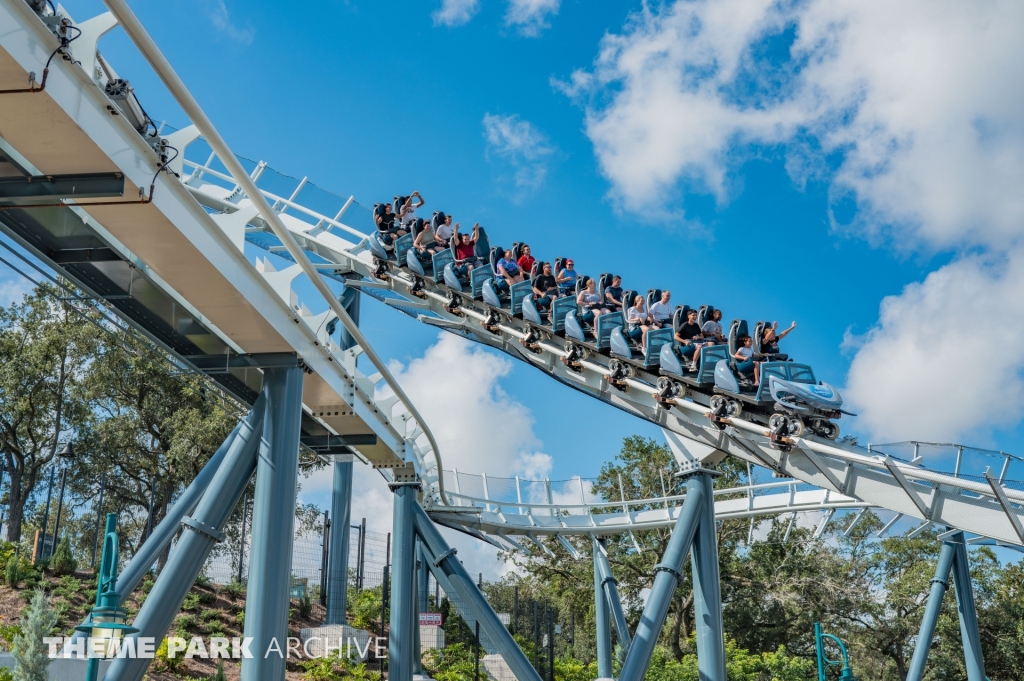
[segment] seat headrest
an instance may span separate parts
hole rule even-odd
[[[396,214],[399,213],[402,207],[409,198],[408,196],[395,196],[393,203],[393,210]]]
[[[554,264],[555,273],[559,272],[563,269],[565,264],[566,258],[562,257],[556,257]]]
[[[512,258],[517,261],[521,254],[521,242],[514,242],[512,248]]]
[[[412,233],[414,239],[424,230],[425,222],[423,218],[417,217],[413,224],[413,228]]]
[[[544,264],[542,261],[535,261],[531,269],[530,275],[531,279],[542,273],[542,269]]]
[[[443,212],[439,211],[435,211],[431,220],[431,227],[435,230],[441,225],[445,222],[446,216]]]
[[[638,295],[638,292],[634,290],[624,290],[623,295],[623,303],[625,308],[627,309],[633,306],[633,302],[634,298]]]

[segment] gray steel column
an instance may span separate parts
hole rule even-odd
[[[167,564],[155,583],[133,623],[139,632],[131,637],[151,637],[158,641],[164,637],[215,543],[223,539],[223,528],[244,491],[255,468],[263,421],[265,398],[261,395],[247,418],[240,426],[223,460],[193,516],[181,521],[185,529],[170,556]],[[139,681],[146,673],[150,658],[116,658],[104,677],[108,681]]]
[[[594,570],[595,613],[596,623],[597,671],[598,679],[613,679],[611,636],[607,596],[603,586],[604,577],[599,557],[602,551],[597,538],[593,538],[592,543]]]
[[[955,554],[955,547],[948,539],[942,544],[934,577],[931,581],[931,587],[913,656],[907,674],[906,681],[921,681],[934,635],[944,596],[949,587],[950,572]]]
[[[968,681],[986,681],[977,616],[969,567],[969,560],[965,538],[962,532],[958,532],[945,540],[954,545],[954,556],[952,571],[963,645]]]
[[[704,499],[700,524],[693,541],[691,556],[695,622],[699,677],[701,681],[726,681],[725,651],[717,541],[717,534],[714,510],[713,477],[706,472],[695,476],[702,486]]]
[[[358,289],[352,288],[346,286],[339,298],[339,302],[355,323],[359,324],[360,300],[360,294]],[[355,341],[343,325],[339,332],[339,347],[343,350],[348,349],[356,345]]]
[[[687,491],[684,503],[661,562],[655,568],[655,576],[651,591],[636,629],[630,649],[620,671],[619,681],[643,681],[652,655],[677,587],[682,578],[683,564],[706,513],[706,507],[710,504],[713,514],[713,498],[706,498],[705,474],[696,474],[687,479],[685,484]]]
[[[263,442],[259,453],[253,508],[252,531],[244,633],[251,641],[252,658],[242,659],[241,681],[284,681],[286,664],[289,602],[301,414],[304,370],[297,367],[264,369],[263,388],[267,411],[263,426]]]
[[[422,540],[428,562],[435,574],[443,574],[453,590],[462,600],[466,608],[478,623],[483,632],[496,647],[518,681],[541,681],[540,677],[489,604],[455,555],[456,551],[447,544],[440,532],[413,497],[412,514],[416,532]],[[391,681],[409,681],[395,676]]]
[[[333,465],[333,482],[330,537],[328,559],[326,624],[345,624],[347,616],[347,596],[350,543],[351,501],[353,469],[352,455],[347,455],[347,460],[336,461]]]
[[[411,627],[413,632],[413,675],[422,675],[422,648],[420,636],[419,613],[428,611],[427,602],[428,594],[426,561],[421,542],[418,538],[416,544],[415,596],[416,600]]]
[[[622,661],[628,652],[631,640],[627,624],[621,604],[621,600],[617,588],[617,581],[614,576],[607,558],[606,539],[598,539],[599,549],[597,553],[602,585],[604,589],[609,611],[611,614],[615,632],[617,636],[619,647],[618,658]]]
[[[389,681],[411,681],[413,673],[413,653],[414,637],[411,627],[415,613],[414,579],[415,559],[415,539],[413,509],[418,506],[416,499],[418,484],[394,484],[391,603],[389,645]]]

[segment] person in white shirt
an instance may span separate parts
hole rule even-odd
[[[416,218],[415,211],[426,203],[418,191],[414,191],[406,200],[400,210],[399,216],[402,226],[406,228],[414,222]],[[417,199],[418,203],[413,204],[413,199]]]
[[[444,221],[439,225],[435,231],[435,237],[439,243],[445,247],[449,246],[450,240],[457,228],[457,222],[454,226],[451,215],[446,215]]]
[[[671,323],[673,311],[669,304],[670,298],[670,292],[666,290],[662,292],[660,300],[652,303],[648,312],[651,322],[651,328],[659,329]]]
[[[759,362],[755,362],[753,358],[752,337],[746,336],[741,336],[737,339],[739,347],[732,357],[736,362],[736,371],[742,374],[753,374],[755,386],[759,381]]]
[[[721,342],[725,340],[721,324],[722,314],[721,310],[715,308],[710,319],[706,320],[702,327],[702,333],[705,338],[716,340]]]

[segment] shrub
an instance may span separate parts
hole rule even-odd
[[[185,659],[181,651],[178,651],[174,657],[170,657],[168,651],[169,639],[165,637],[156,651],[153,666],[158,671],[176,672],[184,663]]]
[[[300,617],[307,619],[311,616],[313,607],[311,599],[309,595],[304,595],[299,599],[298,612]]]
[[[193,611],[198,609],[200,602],[198,594],[191,592],[186,595],[182,605],[182,610],[189,611]]]
[[[77,562],[74,558],[67,540],[62,539],[58,544],[51,561],[52,570],[55,575],[72,575],[77,568]]]
[[[215,620],[219,619],[220,611],[213,609],[204,609],[200,614],[200,619],[204,621],[208,621]]]
[[[237,624],[240,628],[244,627],[245,613],[244,609],[238,612],[235,618]]]
[[[236,599],[241,595],[245,594],[246,589],[244,584],[237,581],[233,581],[223,587],[223,592],[228,594],[232,599]]]
[[[26,615],[21,624],[21,632],[15,639],[13,649],[15,664],[13,675],[14,681],[49,681],[48,667],[51,661],[48,654],[48,648],[43,641],[44,637],[50,636],[57,622],[57,614],[51,609],[46,593],[39,589],[34,591]]]
[[[12,648],[15,638],[20,632],[20,626],[16,624],[5,625],[0,625],[0,646],[3,650],[8,651]]]
[[[195,629],[198,623],[196,616],[189,614],[184,614],[177,617],[175,626],[178,632],[182,633],[190,629]]]
[[[5,580],[8,586],[12,588],[17,588],[19,583],[21,580],[20,561],[16,559],[9,560],[5,572]]]
[[[223,659],[219,659],[216,673],[210,677],[209,681],[226,681],[226,677],[224,673],[223,666]]]

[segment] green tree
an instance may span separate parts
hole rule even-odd
[[[72,575],[77,568],[77,562],[74,558],[67,540],[62,539],[58,544],[51,561],[51,566],[55,575]]]
[[[22,300],[0,310],[0,449],[8,477],[8,540],[18,542],[21,537],[26,505],[36,491],[42,470],[53,460],[62,440],[69,439],[89,421],[90,411],[83,383],[102,331],[66,305],[57,300],[55,290],[44,285],[35,289]]]
[[[46,593],[41,589],[37,589],[33,594],[26,613],[21,622],[21,631],[15,638],[13,649],[15,664],[13,675],[15,681],[49,681],[48,668],[51,661],[48,654],[48,646],[44,643],[43,638],[51,635],[57,623],[58,616],[51,607]]]

